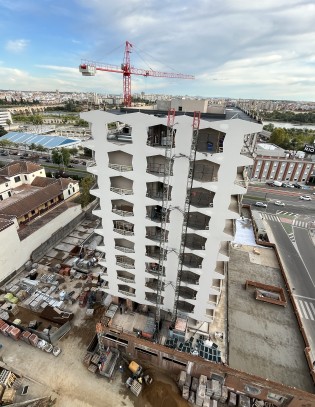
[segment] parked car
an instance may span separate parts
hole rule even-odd
[[[71,164],[70,165],[69,163],[68,168],[75,168],[75,166]]]
[[[294,188],[298,188],[299,189],[303,187],[299,184],[295,183],[294,185],[293,183]]]
[[[275,203],[274,204],[278,206],[285,206],[285,204],[281,201],[277,200],[273,202]]]
[[[298,198],[302,200],[311,201],[312,200],[311,196],[307,195],[302,195]]]
[[[255,203],[255,206],[262,207],[263,207],[267,208],[267,204],[263,202],[259,202],[259,201]]]

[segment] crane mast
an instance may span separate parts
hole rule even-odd
[[[175,288],[174,305],[172,316],[172,323],[175,324],[177,316],[179,296],[181,280],[184,256],[186,243],[188,223],[188,218],[190,209],[191,195],[191,191],[193,183],[195,164],[196,155],[198,139],[201,113],[195,111],[193,119],[193,131],[190,151],[189,158],[189,167],[187,179],[186,190],[186,195],[183,214],[183,219],[181,237],[180,245],[178,266],[176,282]]]
[[[79,66],[79,70],[83,76],[95,76],[97,71],[104,71],[116,73],[121,73],[123,76],[123,83],[124,105],[130,107],[131,105],[131,75],[135,75],[147,77],[149,76],[156,77],[164,77],[180,79],[194,79],[194,76],[185,74],[166,72],[156,71],[149,69],[141,69],[131,66],[131,62],[130,55],[132,51],[133,45],[128,41],[126,41],[125,46],[123,62],[120,66],[101,63],[93,61],[86,60],[82,60]]]

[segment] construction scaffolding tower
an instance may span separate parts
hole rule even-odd
[[[163,280],[162,282],[164,260],[166,259],[167,249],[166,241],[167,239],[166,228],[168,207],[169,203],[170,189],[170,180],[172,169],[172,151],[174,144],[174,138],[175,132],[174,128],[175,116],[175,109],[170,109],[168,113],[167,126],[167,139],[168,141],[165,147],[165,159],[164,170],[163,185],[162,202],[161,231],[162,231],[159,246],[160,250],[159,257],[159,265],[157,286],[156,295],[156,304],[155,315],[156,329],[159,330],[160,314],[162,296]]]
[[[177,318],[179,295],[184,255],[185,251],[188,221],[191,199],[191,191],[193,183],[197,147],[201,112],[194,112],[193,123],[193,130],[190,153],[189,156],[189,169],[187,179],[186,191],[186,195],[183,214],[183,219],[181,239],[180,245],[178,267],[175,289],[174,306],[172,316],[172,323],[175,324]]]

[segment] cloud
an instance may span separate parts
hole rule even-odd
[[[28,45],[29,45],[30,41],[25,39],[18,39],[14,40],[8,40],[5,46],[6,50],[10,52],[17,53],[19,53],[25,50]]]

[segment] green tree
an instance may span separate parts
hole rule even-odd
[[[9,127],[9,131],[10,131],[10,127],[12,123],[10,119],[6,119],[6,123]]]
[[[70,155],[71,157],[69,150],[65,148],[63,148],[62,147],[61,152],[63,163],[64,165],[68,167],[69,163],[70,163]]]
[[[55,148],[52,152],[52,161],[53,163],[59,165],[59,167],[62,162],[62,155],[60,151],[56,149]]]
[[[69,148],[68,150],[71,155],[76,155],[78,153],[78,149],[74,147],[73,148]]]
[[[268,124],[263,126],[263,130],[265,130],[271,132],[273,131],[275,127],[274,124],[270,123]]]
[[[287,134],[285,130],[281,128],[275,128],[272,132],[270,139],[270,143],[272,143],[282,147],[285,144],[289,141]]]
[[[2,125],[1,127],[0,125],[0,137],[5,136],[3,135],[7,134],[7,132]]]
[[[47,148],[46,148],[42,145],[37,145],[36,148],[37,151],[42,152],[47,152],[48,151]]]
[[[89,175],[90,176],[84,177],[81,181],[80,185],[81,199],[81,204],[82,208],[86,207],[87,205],[95,199],[90,193],[90,189],[91,189],[95,182],[94,178],[93,177]]]
[[[75,122],[75,126],[84,127],[89,127],[89,123],[86,121],[82,119],[77,119]]]

